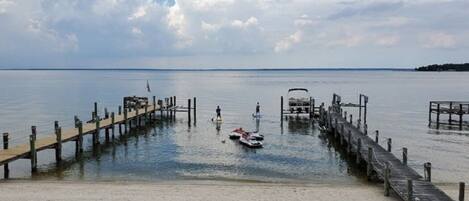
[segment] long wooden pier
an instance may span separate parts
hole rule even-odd
[[[57,163],[60,163],[62,159],[62,144],[74,140],[76,147],[75,151],[78,158],[83,152],[83,137],[86,135],[92,135],[93,148],[99,145],[100,134],[100,130],[104,129],[106,140],[109,139],[110,132],[114,137],[116,125],[119,130],[119,135],[126,133],[131,129],[135,127],[144,125],[156,119],[158,113],[160,117],[175,118],[176,112],[182,112],[187,113],[189,126],[191,122],[191,112],[193,112],[194,123],[196,120],[196,98],[193,98],[193,104],[191,107],[191,99],[188,99],[188,107],[176,105],[176,96],[157,101],[154,95],[152,103],[145,102],[145,105],[141,105],[129,107],[124,106],[124,111],[120,105],[117,115],[113,112],[109,114],[105,108],[105,118],[99,118],[97,108],[97,103],[94,104],[95,108],[91,120],[84,123],[75,116],[75,128],[70,128],[63,131],[56,120],[55,125],[55,133],[49,134],[42,138],[37,139],[36,125],[31,127],[31,134],[29,137],[29,144],[20,144],[9,148],[9,133],[3,133],[3,150],[0,150],[0,165],[4,165],[4,177],[9,178],[9,165],[7,164],[19,159],[30,159],[31,163],[31,172],[37,172],[37,152],[48,149],[55,149],[55,155]]]
[[[344,147],[347,153],[355,157],[355,160],[358,165],[362,164],[366,169],[368,178],[377,178],[384,181],[384,191],[385,196],[389,196],[391,188],[402,200],[439,201],[448,201],[452,200],[450,197],[431,183],[431,163],[424,163],[425,177],[420,176],[417,172],[407,165],[407,148],[403,148],[402,160],[399,160],[396,156],[391,153],[392,145],[392,140],[387,138],[387,147],[386,149],[379,145],[379,131],[375,132],[374,139],[368,135],[366,123],[363,127],[358,119],[355,126],[352,115],[348,116],[341,106],[347,105],[342,103],[338,95],[334,95],[332,105],[326,110],[321,107],[320,116],[320,122],[332,137],[338,140],[340,145]],[[464,198],[464,188],[461,193]]]

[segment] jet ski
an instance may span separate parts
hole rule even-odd
[[[239,140],[240,144],[242,144],[250,148],[262,148],[263,146],[262,142],[258,141],[259,140],[252,139],[249,133],[246,132],[242,134]]]
[[[230,136],[230,139],[236,139],[240,138],[238,136],[246,135],[248,139],[254,139],[252,140],[262,141],[264,138],[265,137],[257,132],[249,132],[242,129],[244,128],[238,128],[234,130],[233,130],[229,136]]]

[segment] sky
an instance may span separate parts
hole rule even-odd
[[[0,68],[20,68],[49,67],[72,68],[80,67],[93,68],[291,68],[314,67],[414,67],[436,63],[456,63],[469,62],[469,0],[271,0],[66,0],[0,0]]]

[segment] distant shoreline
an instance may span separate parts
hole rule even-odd
[[[182,68],[178,69],[162,68],[15,68],[0,68],[0,71],[416,71],[412,68],[222,68],[218,69],[214,68],[204,68],[198,69]]]

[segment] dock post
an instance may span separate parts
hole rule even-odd
[[[437,107],[437,129],[439,129],[440,119],[440,105],[438,102]]]
[[[334,137],[336,138],[338,134],[338,129],[339,129],[338,125],[338,121],[336,117],[334,120]]]
[[[282,121],[283,119],[283,111],[284,113],[283,104],[284,106],[283,101],[283,96],[281,96],[280,107],[280,116]]]
[[[197,101],[196,97],[193,97],[193,109],[194,123],[196,123],[196,116],[197,112],[196,111],[197,108],[196,99]]]
[[[359,118],[357,121],[357,127],[360,131],[361,127],[361,121]]]
[[[433,103],[430,101],[429,105],[428,118],[428,126],[430,127],[431,126],[432,118],[431,119],[432,115],[431,117],[432,111],[432,107]]]
[[[169,103],[170,107],[169,112],[170,116],[169,114],[171,121],[173,118],[173,111],[174,113],[173,108],[173,99],[172,95],[169,99],[170,105]]]
[[[379,130],[375,130],[375,143],[379,144]]]
[[[392,139],[390,138],[388,138],[387,143],[387,151],[390,152],[391,152],[392,146]]]
[[[452,105],[453,107],[453,102],[450,102],[449,111],[448,110],[449,116],[449,120],[448,121],[449,125],[452,125],[452,117],[453,109]]]
[[[347,121],[347,111],[344,111],[344,120]]]
[[[124,108],[124,112],[123,110],[124,116],[124,133],[127,133],[128,122],[127,117],[128,119],[128,113],[127,109]]]
[[[6,150],[8,149],[9,145],[9,133],[3,133],[3,149]],[[7,179],[9,178],[9,165],[10,164],[6,163],[2,166],[4,166],[4,178]]]
[[[163,100],[160,99],[158,102],[159,102],[160,108],[160,119],[164,118],[163,117]]]
[[[56,131],[59,127],[59,122],[58,121],[54,121],[54,132],[56,132]]]
[[[176,97],[177,96],[172,96],[174,97],[173,101],[174,99],[174,105],[177,106]],[[173,118],[176,119],[176,115],[177,111],[175,111]],[[195,118],[194,116],[194,120],[195,122]]]
[[[402,161],[404,165],[407,165],[407,153],[408,149],[405,147],[403,147],[402,152],[403,150],[402,155],[403,158]]]
[[[367,135],[368,135],[368,128],[367,124],[364,124],[364,134]]]
[[[408,179],[407,182],[407,201],[413,201],[413,181],[410,179]]]
[[[362,116],[362,100],[363,94],[360,94],[359,97],[359,118],[357,119],[361,120]]]
[[[80,121],[77,115],[75,115],[74,118],[74,128],[77,128],[78,126],[78,122]]]
[[[121,115],[122,113],[122,107],[120,104],[118,107],[118,115]]]
[[[114,140],[115,134],[115,114],[113,111],[111,114],[111,127],[112,137]]]
[[[31,167],[31,171],[33,172],[37,172],[37,155],[35,141],[36,143],[36,126],[33,126],[31,127],[32,133],[30,136],[30,153]]]
[[[464,182],[460,182],[459,185],[459,201],[464,201],[465,199],[465,184]]]
[[[372,171],[372,167],[373,153],[373,149],[372,147],[368,147],[368,154],[367,169],[367,176],[369,180],[371,177]]]
[[[152,97],[153,109],[152,115],[153,117],[152,118],[153,120],[157,118],[155,118],[156,116],[156,96],[154,96]]]
[[[360,154],[361,156],[360,152],[362,144],[361,138],[358,138],[357,141],[357,146],[356,159],[356,163],[357,165],[360,164]]]
[[[146,125],[148,121],[148,103],[145,104],[144,113],[145,113],[144,116],[144,122],[143,120],[144,125]]]
[[[83,152],[83,125],[81,121],[79,122],[78,123],[78,132],[77,149],[79,154],[76,156],[81,156],[81,155]]]
[[[313,97],[310,97],[309,104],[310,107],[309,112],[309,118],[311,119],[313,115],[311,114],[313,114],[312,111],[314,111],[314,107],[312,107],[312,101],[313,103],[312,98]]]
[[[364,96],[364,115],[363,113],[364,117],[364,122],[362,123],[367,124],[367,110],[368,96]]]
[[[109,114],[107,109],[105,106],[104,111],[105,117],[103,118],[108,119],[109,118]]]
[[[428,162],[424,164],[424,172],[425,180],[429,182],[431,182],[431,164],[432,163]]]
[[[99,137],[100,125],[99,116],[96,116],[98,120],[96,120],[95,125],[96,125],[95,132],[93,134],[93,140],[92,138],[93,145],[94,147],[99,144]]]
[[[99,120],[99,118],[95,118],[98,116],[98,109],[97,102],[94,102],[94,118],[92,119]]]
[[[385,163],[384,181],[384,196],[389,196],[390,192],[390,184],[389,180],[390,174],[390,163],[388,162]]]
[[[136,123],[136,127],[139,127],[141,122],[140,121],[139,112],[139,108],[135,108],[135,118],[134,118],[136,122],[135,125]]]
[[[353,127],[353,116],[354,115],[350,114],[350,123]]]
[[[56,162],[58,166],[62,160],[62,130],[60,126],[56,131],[56,143],[57,143],[55,147],[56,151],[55,149]]]
[[[463,108],[462,104],[459,104],[459,130],[462,130],[463,116]]]
[[[191,119],[191,99],[188,99],[188,122],[190,125]]]

